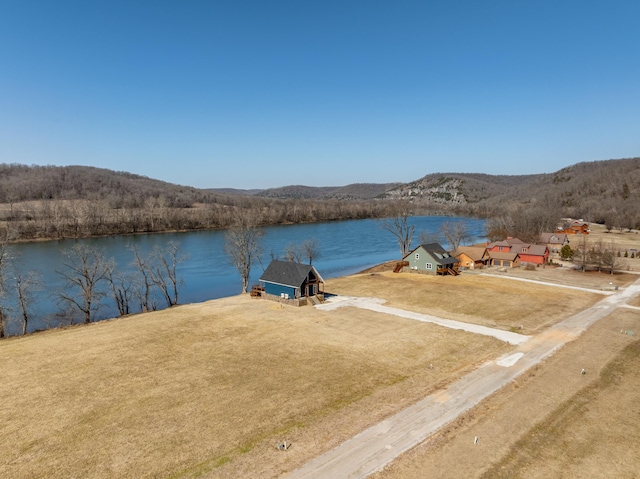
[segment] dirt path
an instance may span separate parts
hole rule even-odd
[[[623,306],[630,299],[640,293],[640,279],[630,286],[607,297],[593,306],[557,324],[520,345],[511,352],[494,361],[490,361],[444,390],[429,396],[410,407],[357,435],[336,448],[318,457],[286,477],[292,479],[333,477],[338,478],[364,478],[381,469],[401,454],[424,440],[445,425],[556,351],[566,343],[576,338],[596,321],[609,315],[619,306]]]

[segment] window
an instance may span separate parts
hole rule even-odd
[[[426,269],[428,270],[432,270],[432,263],[426,263]]]

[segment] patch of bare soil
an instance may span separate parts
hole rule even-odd
[[[452,423],[440,432],[398,459],[384,470],[374,475],[372,479],[453,478],[493,478],[636,477],[640,466],[640,413],[636,394],[640,381],[640,344],[636,338],[620,332],[638,327],[638,313],[627,310],[618,310],[613,314],[597,322],[576,340],[564,346],[559,352]]]

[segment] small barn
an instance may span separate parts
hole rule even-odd
[[[273,260],[266,269],[260,279],[259,278],[261,289],[264,295],[275,297],[285,300],[293,301],[309,298],[315,298],[322,299],[324,295],[324,280],[313,265],[302,264],[288,261]],[[304,304],[307,302],[302,302],[298,301],[298,304]]]
[[[458,275],[458,268],[459,260],[447,252],[442,246],[437,243],[430,243],[421,245],[414,249],[402,259],[410,264],[406,267],[412,271],[438,275]]]

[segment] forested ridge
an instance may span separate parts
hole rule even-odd
[[[15,164],[0,164],[0,236],[9,241],[87,237],[92,236],[224,228],[230,226],[240,210],[253,212],[261,225],[367,218],[384,216],[386,204],[371,201],[354,199],[349,201],[330,199],[320,201],[303,199],[259,197],[242,191],[202,189],[168,183],[133,174],[86,166],[30,166]]]
[[[582,218],[587,221],[607,223],[615,227],[640,228],[640,158],[579,163],[548,174],[511,176],[474,173],[433,173],[410,183],[360,184],[332,187],[287,186],[265,190],[202,189],[169,183],[129,173],[85,166],[31,166],[16,164],[0,164],[0,224],[5,237],[10,240],[71,237],[148,232],[224,228],[231,224],[238,210],[251,210],[258,213],[261,225],[381,217],[394,213],[394,205],[401,203],[409,206],[414,214],[440,214],[465,215],[489,218],[542,211],[549,216]]]

